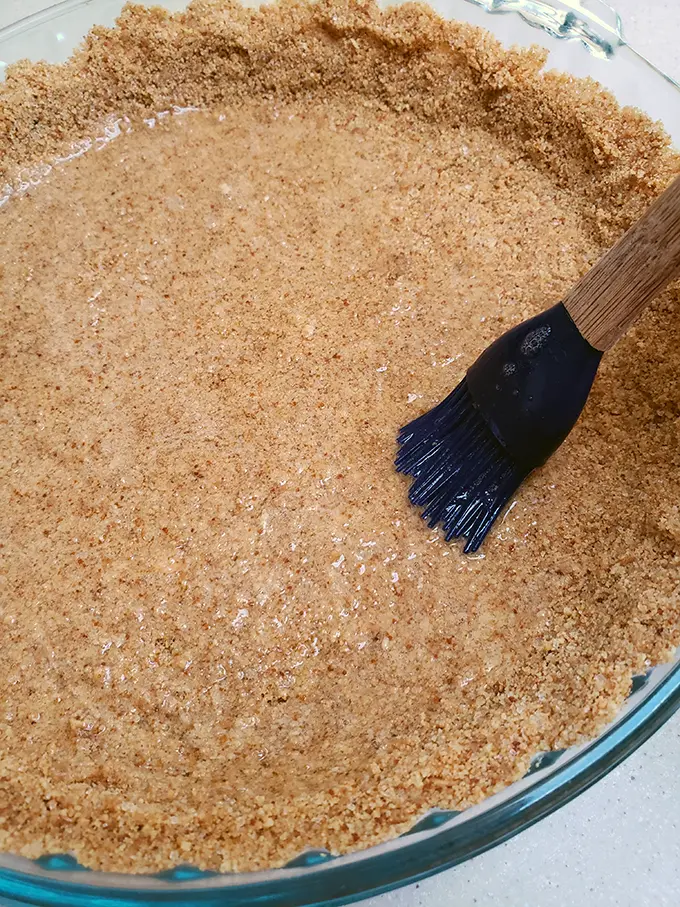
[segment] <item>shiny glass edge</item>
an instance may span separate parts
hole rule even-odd
[[[34,869],[29,872],[0,868],[0,895],[12,899],[3,903],[54,904],[76,907],[95,904],[135,907],[151,902],[180,905],[222,905],[265,904],[274,907],[338,905],[393,889],[456,865],[503,842],[565,804],[598,781],[654,733],[680,706],[680,664],[669,665],[662,680],[603,735],[580,749],[576,756],[509,798],[499,794],[435,829],[402,838],[366,851],[337,858],[315,867],[226,875],[174,883],[151,877],[86,872],[86,882],[82,872],[57,873]]]
[[[147,903],[225,905],[263,904],[282,907],[342,904],[384,892],[456,865],[499,844],[553,812],[599,780],[641,745],[680,707],[680,662],[675,662],[655,668],[641,683],[612,724],[596,739],[541,763],[537,759],[534,771],[502,792],[459,814],[430,812],[410,834],[370,849],[330,859],[318,851],[282,869],[225,875],[196,873],[187,867],[153,877],[84,871],[66,860],[61,869],[47,868],[23,858],[0,855],[0,904],[140,906]],[[488,28],[507,45],[539,43],[549,50],[548,66],[572,72],[573,45],[581,47],[576,75],[591,75],[611,90],[622,103],[635,104],[663,121],[674,140],[680,142],[680,86],[629,46],[624,38],[620,18],[604,0],[432,0],[431,5],[444,16],[462,19]],[[0,30],[0,77],[7,46],[83,10],[85,30],[92,24],[109,24],[123,4],[117,0],[66,0]],[[613,61],[629,70],[630,79],[612,79],[608,68]],[[176,10],[186,5],[185,0],[170,0],[163,5]],[[650,97],[649,80],[654,79],[654,97]]]

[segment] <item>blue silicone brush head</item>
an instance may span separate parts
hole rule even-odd
[[[422,516],[431,527],[441,524],[447,540],[464,538],[466,553],[476,552],[502,510],[531,471],[545,462],[566,438],[584,407],[602,355],[583,338],[562,303],[506,332],[481,354],[456,389],[442,402],[401,429],[398,436],[397,470],[413,477],[408,499],[422,510]]]

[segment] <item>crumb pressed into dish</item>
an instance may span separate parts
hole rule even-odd
[[[680,323],[676,291],[668,292],[606,359],[587,409],[568,443],[529,481],[478,557],[469,558],[426,527],[406,502],[407,482],[392,469],[397,429],[450,392],[479,351],[504,329],[557,300],[680,169],[661,129],[588,83],[543,70],[539,51],[505,51],[487,34],[412,5],[391,9],[340,1],[249,10],[224,2],[195,2],[183,15],[129,6],[114,30],[96,28],[68,65],[15,65],[0,93],[0,178],[9,196],[0,210],[1,466],[0,848],[30,856],[70,850],[88,867],[147,872],[186,862],[222,871],[282,864],[308,845],[346,852],[404,832],[428,807],[464,808],[522,776],[535,752],[567,746],[597,733],[620,707],[635,672],[668,656],[678,641],[680,570]]]

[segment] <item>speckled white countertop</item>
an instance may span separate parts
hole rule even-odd
[[[459,867],[420,883],[363,903],[367,907],[523,907],[675,907],[680,901],[680,712],[617,770],[569,805],[503,845]],[[680,0],[610,0],[623,18],[625,32],[632,45],[680,81]],[[0,0],[0,27],[52,4],[47,0]]]
[[[525,907],[676,907],[680,902],[680,712],[676,714],[660,731],[612,773],[566,807],[494,850],[424,882],[365,902],[365,907]],[[608,0],[623,19],[625,35],[632,45],[675,79],[680,81],[680,0]]]

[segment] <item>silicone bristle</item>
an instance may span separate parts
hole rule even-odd
[[[410,502],[422,509],[422,516],[431,527],[441,524],[447,541],[462,538],[466,540],[464,551],[470,554],[478,549],[507,502],[514,494],[530,470],[515,462],[497,439],[474,404],[464,379],[445,400],[401,429],[398,436],[398,452],[395,463],[398,471],[413,477],[409,495]]]

